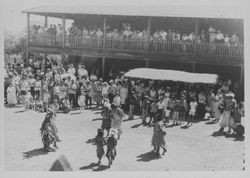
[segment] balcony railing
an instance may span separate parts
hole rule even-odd
[[[29,36],[29,43],[31,46],[46,47],[68,48],[91,49],[97,49],[116,50],[140,52],[145,52],[149,51],[151,53],[166,54],[187,55],[206,56],[229,57],[243,57],[244,47],[243,45],[236,45],[238,46],[231,45],[219,44],[201,43],[195,44],[191,42],[175,41],[153,40],[149,42],[145,40],[119,39],[107,38],[106,39],[94,37],[87,37],[71,35],[66,35],[64,45],[63,44],[63,35],[34,34]]]

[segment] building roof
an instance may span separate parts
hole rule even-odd
[[[182,17],[205,18],[209,18],[232,19],[243,19],[245,15],[245,10],[241,8],[237,8],[231,5],[219,6],[201,6],[195,5],[189,4],[191,5],[180,5],[148,6],[105,6],[47,6],[37,7],[30,9],[24,10],[23,13],[28,13],[40,15],[45,15],[53,17],[60,17],[64,14],[66,18],[73,19],[73,16],[82,14],[83,15],[91,14],[92,15],[106,15],[129,16],[142,16],[165,17]]]

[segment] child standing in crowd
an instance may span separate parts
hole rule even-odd
[[[174,102],[173,118],[173,125],[178,125],[179,124],[179,120],[180,106],[180,100],[175,99]]]
[[[152,103],[150,105],[150,119],[149,124],[150,124],[152,123],[150,122],[155,123],[155,118],[157,111],[157,106],[155,98]]]
[[[41,81],[38,75],[35,82],[35,89],[34,87],[35,93],[35,98],[37,101],[40,97],[41,89]]]
[[[32,97],[30,93],[31,92],[27,92],[25,96],[25,109],[29,109],[30,108],[31,98]]]
[[[195,117],[196,113],[196,111],[198,103],[197,104],[196,99],[197,98],[193,97],[190,102],[189,105],[190,105],[189,116],[189,122],[188,120],[187,126],[191,123],[192,126],[192,123]]]
[[[163,111],[164,115],[164,119],[165,117],[164,124],[169,123],[171,109],[170,111],[170,97],[169,99],[170,95],[169,94],[165,94],[164,97],[163,101],[164,107],[164,113]]]
[[[43,100],[44,112],[47,112],[48,107],[50,98],[50,94],[49,94],[48,90],[45,90],[44,97],[43,95]]]
[[[104,146],[106,143],[105,139],[103,137],[103,131],[102,129],[98,129],[97,134],[97,136],[95,138],[95,143],[97,147],[96,151],[97,153],[98,160],[98,164],[102,163],[101,162],[101,160],[105,152],[104,151]]]
[[[185,121],[185,117],[187,109],[187,105],[185,95],[182,95],[180,99],[180,121],[182,125]]]
[[[78,84],[80,85],[80,89],[81,93],[79,97],[78,98],[78,104],[80,107],[80,114],[83,110],[84,112],[85,102],[85,90],[83,86],[82,87],[82,83]]]
[[[146,119],[148,115],[149,106],[150,106],[149,98],[146,96],[143,97],[142,106],[142,113],[141,117],[142,119],[142,123],[143,125],[146,124]]]
[[[159,96],[159,100],[157,104],[157,112],[159,116],[159,117],[163,118],[164,104],[163,100],[163,96]]]

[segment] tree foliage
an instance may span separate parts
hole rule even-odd
[[[10,55],[13,54],[21,54],[19,53],[23,54],[25,52],[27,45],[27,39],[25,35],[19,36],[21,37],[16,37],[13,35],[9,34],[5,34],[4,39],[4,49],[5,53]]]

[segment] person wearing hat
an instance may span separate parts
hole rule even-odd
[[[102,129],[107,131],[107,136],[105,137],[108,137],[110,131],[111,125],[112,120],[110,119],[112,118],[111,105],[108,100],[109,99],[104,99],[103,108],[101,114],[103,118],[102,121],[101,127]]]
[[[118,107],[122,106],[121,105],[121,98],[119,92],[116,92],[116,94],[113,100],[113,104]]]
[[[115,96],[118,90],[116,85],[115,84],[113,80],[110,80],[109,84],[110,83],[109,91],[108,89],[109,94],[108,97],[109,97],[109,101],[112,103]]]
[[[102,129],[98,129],[97,132],[97,136],[95,138],[96,149],[98,160],[98,165],[100,165],[101,161],[102,158],[105,153],[104,150],[104,146],[106,143],[106,142],[103,136],[104,134]]]
[[[109,86],[107,82],[104,82],[102,88],[102,98],[104,99],[108,98],[108,95],[109,91],[108,93],[109,89]]]
[[[54,122],[55,120],[56,115],[54,109],[52,108],[48,108],[48,112],[45,117],[45,120],[44,120],[40,129],[41,133],[42,141],[44,145],[44,149],[47,151],[55,151],[50,146],[52,143],[55,148],[57,148],[59,147],[55,144],[60,140],[57,134],[57,129]]]
[[[118,133],[117,132],[118,136],[118,138],[119,140],[122,133],[122,123],[125,116],[126,116],[122,110],[118,107],[113,104],[111,104],[111,107],[112,117],[113,115],[112,120],[111,127],[115,129],[117,129]]]
[[[67,73],[71,74],[75,76],[76,71],[73,65],[74,64],[71,64],[67,71]]]

